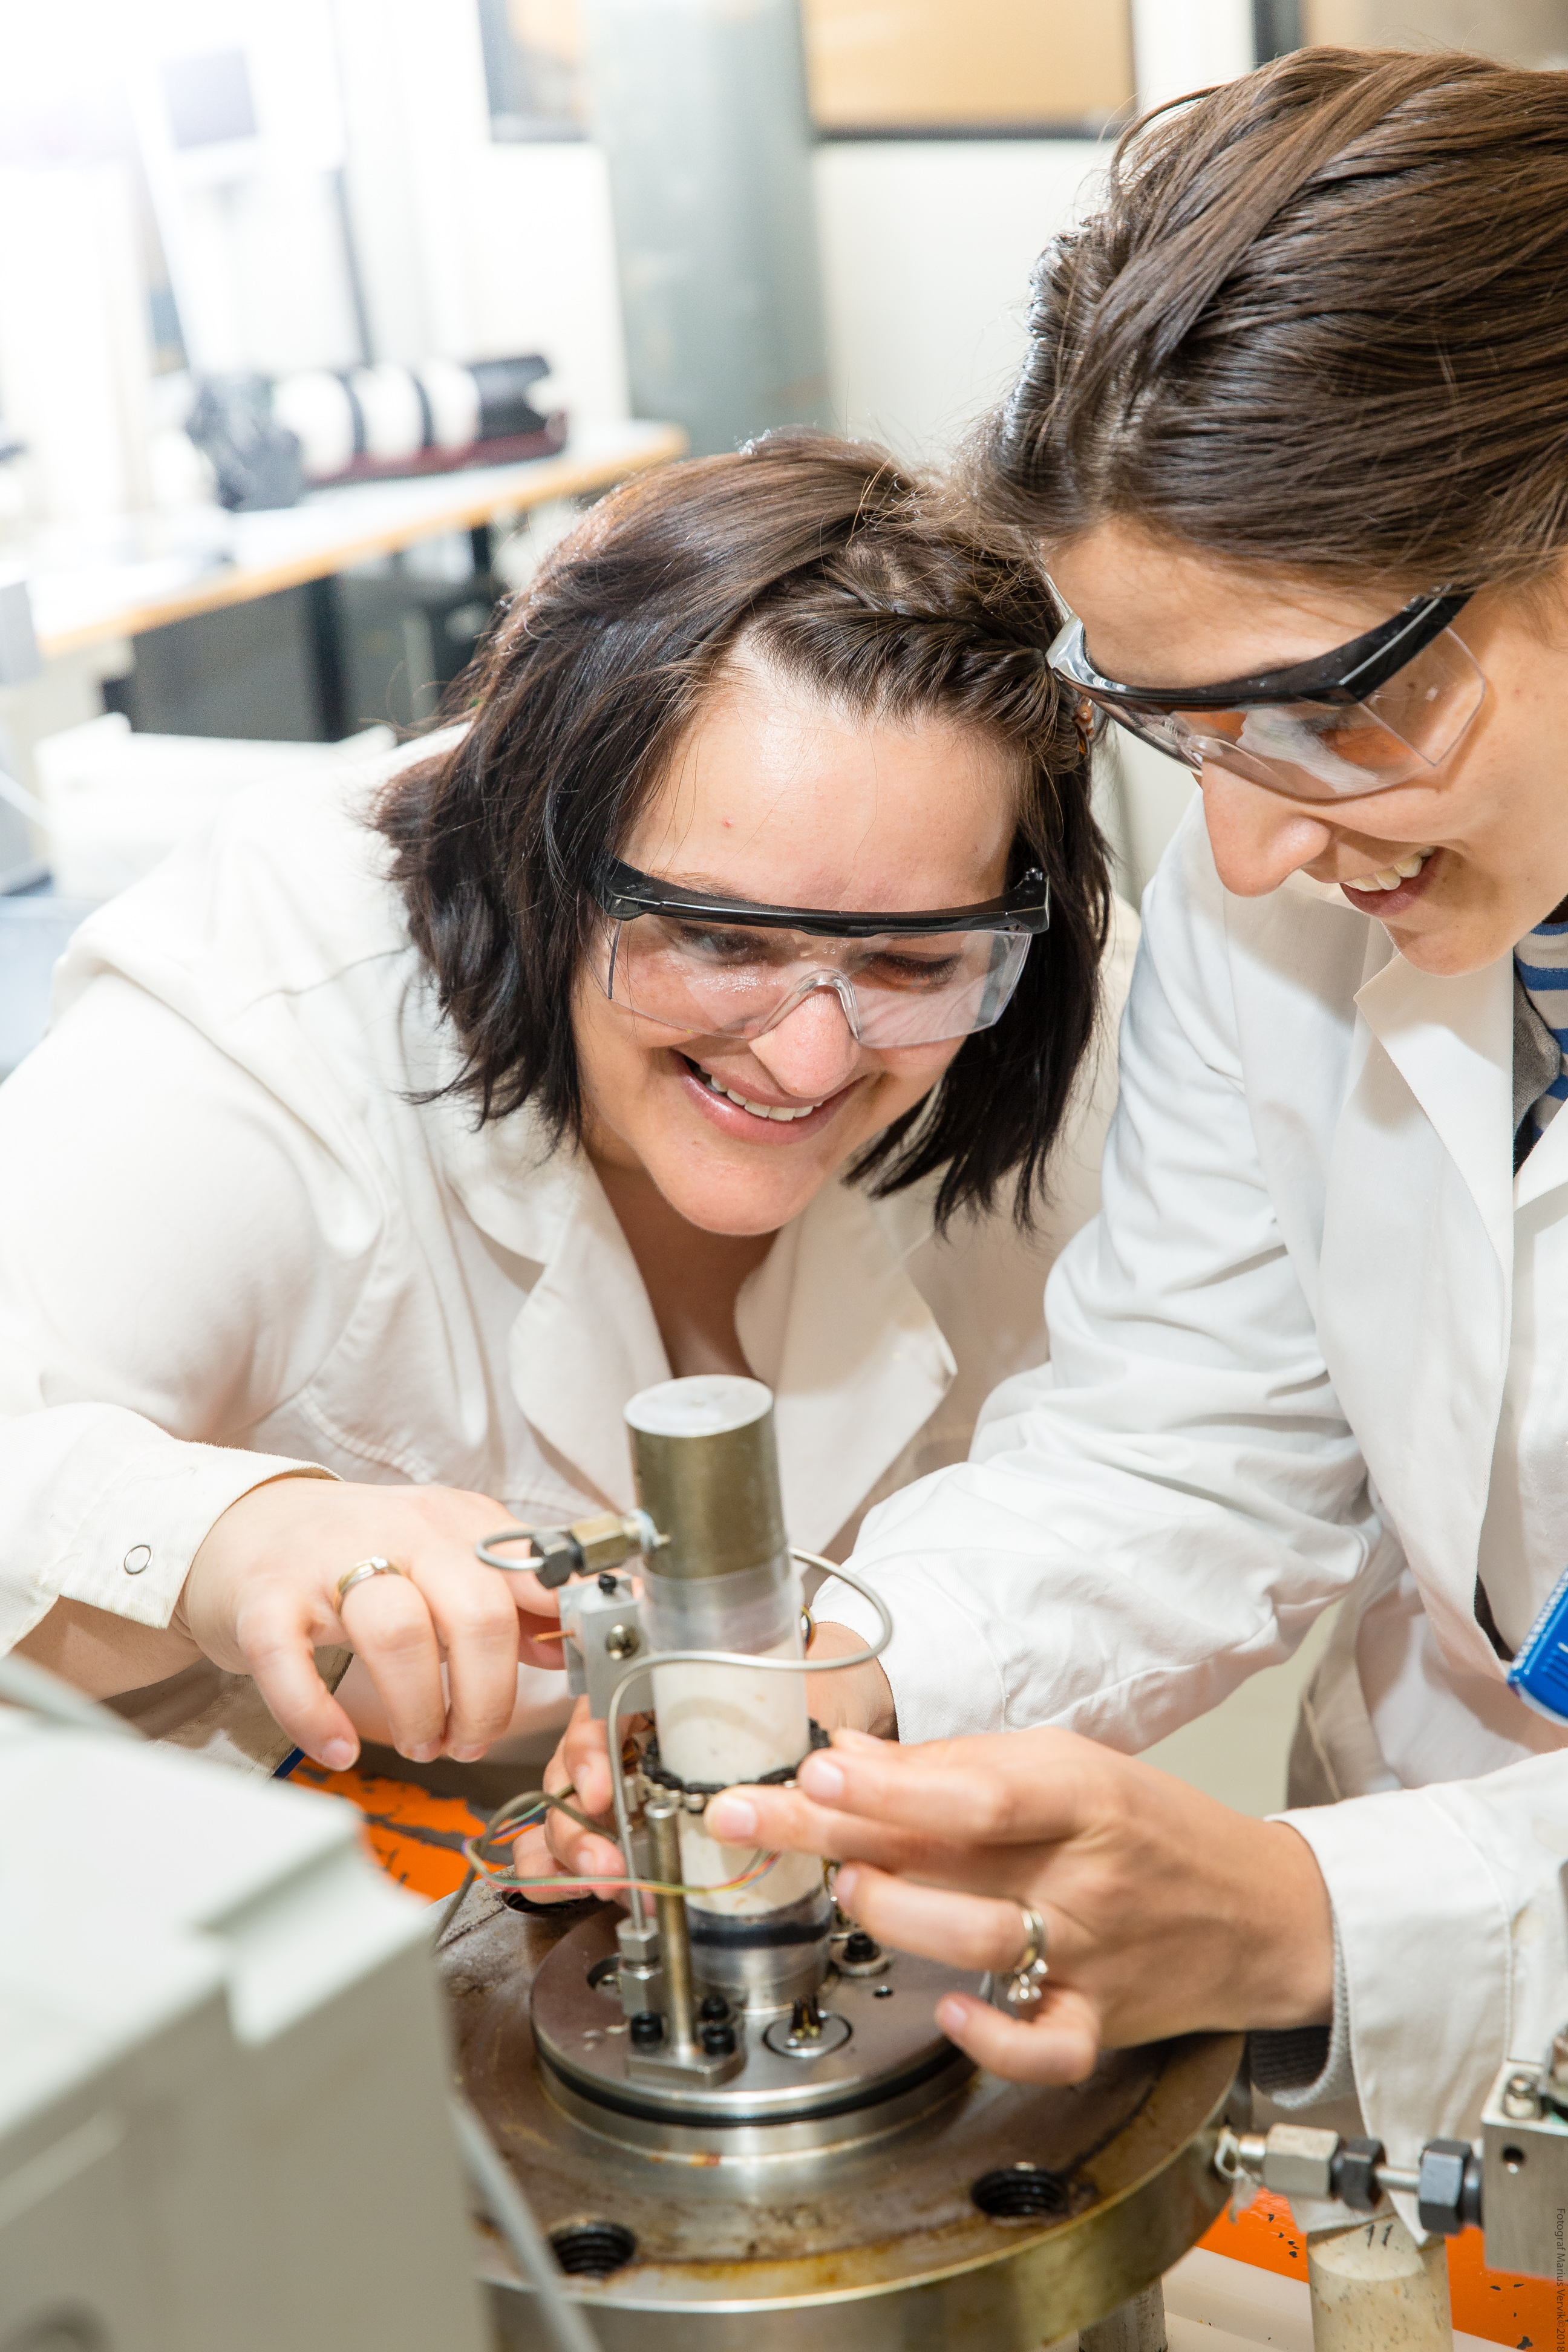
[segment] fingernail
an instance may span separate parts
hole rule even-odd
[[[484,1743],[464,1743],[449,1747],[447,1752],[451,1759],[464,1764],[479,1761],[487,1751]]]
[[[573,1857],[573,1867],[587,1875],[595,1875],[597,1858],[592,1846],[585,1843],[575,1849]]]
[[[754,1806],[747,1801],[726,1793],[710,1801],[706,1811],[705,1821],[712,1834],[724,1842],[736,1842],[755,1836],[758,1829],[758,1818]]]
[[[356,1743],[343,1737],[328,1740],[320,1750],[319,1759],[325,1768],[335,1771],[348,1769],[354,1761],[358,1752]]]
[[[838,1800],[844,1793],[845,1777],[842,1769],[823,1752],[819,1751],[809,1756],[804,1760],[797,1777],[799,1786],[810,1796],[830,1802]]]
[[[836,1730],[833,1735],[833,1744],[837,1747],[868,1749],[880,1748],[886,1744],[874,1735],[857,1729],[845,1727]]]
[[[954,2038],[963,2033],[968,2022],[969,2007],[965,2001],[955,1996],[944,1996],[936,2006],[935,2021],[943,2032]]]
[[[417,1744],[407,1748],[404,1752],[408,1759],[424,1764],[433,1760],[441,1753],[441,1743],[438,1739]]]
[[[834,1883],[836,1897],[840,1908],[847,1910],[851,1900],[858,1890],[858,1875],[857,1868],[851,1864],[844,1864],[838,1870]]]

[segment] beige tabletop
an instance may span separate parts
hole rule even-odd
[[[52,658],[319,579],[444,533],[501,521],[545,503],[592,492],[684,454],[687,436],[672,425],[633,423],[581,427],[557,457],[390,481],[361,483],[312,492],[293,509],[210,518],[204,542],[134,558],[37,564],[28,573],[35,624],[41,654]]]

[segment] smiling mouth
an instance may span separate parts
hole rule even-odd
[[[687,1067],[712,1092],[736,1105],[749,1114],[760,1119],[784,1123],[805,1118],[822,1107],[820,1101],[793,1106],[764,1105],[753,1101],[727,1087],[689,1056],[683,1055]]]
[[[1420,849],[1413,849],[1395,863],[1360,877],[1342,881],[1340,887],[1363,894],[1373,895],[1392,892],[1415,877],[1436,852],[1433,846]]]

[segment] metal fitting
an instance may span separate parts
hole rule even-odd
[[[593,1716],[603,1720],[616,1685],[626,1672],[626,1663],[641,1652],[644,1643],[639,1602],[629,1580],[605,1570],[594,1579],[574,1580],[563,1591],[560,1619],[565,1638],[562,1646],[569,1692],[575,1696],[587,1693]]]
[[[561,1528],[509,1527],[486,1537],[475,1546],[476,1555],[484,1564],[505,1572],[533,1572],[547,1589],[557,1589],[573,1577],[614,1570],[637,1554],[647,1556],[661,1548],[666,1541],[645,1511],[638,1509],[626,1514],[603,1513]],[[529,1542],[533,1557],[523,1559],[496,1557],[496,1546]]]
[[[1455,2235],[1481,2219],[1482,2159],[1468,2141],[1440,2138],[1428,2142],[1422,2150],[1415,2189],[1419,2221],[1425,2230],[1445,2235]]]

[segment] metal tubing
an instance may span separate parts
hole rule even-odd
[[[1100,2322],[1080,2331],[1079,2338],[1079,2352],[1167,2352],[1168,2338],[1162,2286],[1158,2282]]]
[[[465,2097],[452,2098],[450,2107],[454,2134],[468,2177],[512,2255],[522,2283],[535,2291],[544,2334],[558,2352],[602,2352],[597,2336],[578,2305],[568,2296],[555,2256],[509,2166],[501,2159],[479,2115]]]
[[[659,1891],[655,1897],[664,1986],[667,2045],[669,2055],[679,2062],[696,2062],[698,2054],[694,2031],[694,1994],[689,1935],[685,1898],[681,1894]],[[650,1791],[645,1806],[645,1817],[649,1827],[656,1879],[668,1886],[679,1886],[681,1872],[679,1822],[683,1805],[677,1793],[660,1789]]]

